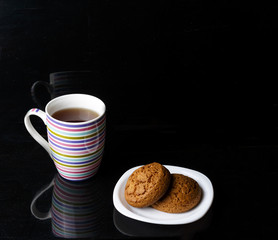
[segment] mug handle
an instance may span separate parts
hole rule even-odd
[[[53,87],[48,83],[43,81],[37,81],[35,82],[34,83],[31,88],[31,94],[33,99],[35,103],[37,103],[40,107],[44,105],[43,104],[40,99],[40,98],[37,97],[38,93],[37,92],[37,87],[39,86],[43,86],[47,91],[50,95],[50,97],[53,91]]]
[[[37,200],[40,196],[54,185],[54,179],[56,178],[53,178],[49,185],[48,185],[36,194],[31,203],[30,208],[31,212],[33,215],[35,217],[40,220],[45,220],[51,218],[51,210],[50,210],[47,212],[40,212],[37,208],[35,204]]]
[[[50,95],[51,95],[52,91],[53,91],[53,87],[48,83],[44,81],[37,81],[32,85],[31,90],[31,94],[33,98],[33,99],[36,103],[40,102],[38,100],[36,91],[37,87],[41,85],[41,86],[45,87]]]
[[[47,90],[50,95],[52,91],[53,90],[50,84],[44,81],[37,81],[32,85],[31,89],[32,95],[33,93],[35,97],[35,90],[37,86],[41,85],[45,87],[46,87]]]
[[[33,115],[40,117],[43,121],[46,126],[46,113],[36,108],[32,108],[34,109],[29,110],[25,116],[24,121],[25,126],[27,130],[34,139],[48,152],[51,157],[51,151],[48,143],[35,129],[32,124],[30,120],[30,116]]]

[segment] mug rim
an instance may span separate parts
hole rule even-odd
[[[49,101],[45,107],[45,112],[47,116],[53,120],[58,122],[58,123],[70,125],[75,126],[77,126],[81,124],[83,125],[85,124],[89,124],[99,120],[101,118],[105,115],[106,110],[106,106],[104,102],[100,99],[99,98],[92,95],[80,93],[75,93],[73,94],[66,94],[55,98]],[[102,104],[104,108],[102,113],[97,117],[87,121],[77,122],[70,122],[62,121],[52,117],[49,113],[48,110],[49,106],[55,102],[61,99],[70,97],[74,97],[75,96],[84,96],[93,98],[98,100]],[[64,108],[62,109],[66,109],[68,108]]]

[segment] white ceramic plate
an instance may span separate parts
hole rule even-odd
[[[187,212],[175,214],[162,212],[157,210],[150,207],[142,208],[136,208],[129,205],[126,201],[124,195],[125,186],[129,176],[133,173],[132,172],[141,166],[134,167],[124,173],[115,186],[113,194],[113,202],[116,209],[122,214],[130,218],[141,221],[151,223],[157,224],[172,225],[185,224],[190,223],[196,221],[205,215],[205,214],[209,209],[212,203],[214,194],[213,187],[211,181],[203,174],[197,171],[185,168],[175,166],[163,165],[172,173],[177,173],[185,175],[192,178],[197,181],[202,190],[202,198],[199,204],[194,208]]]

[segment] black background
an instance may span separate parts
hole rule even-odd
[[[91,70],[93,74],[91,82],[86,88],[86,92],[101,98],[107,105],[107,137],[105,154],[98,178],[103,182],[105,204],[104,221],[105,231],[100,235],[100,239],[119,239],[128,237],[119,232],[113,224],[112,190],[117,180],[129,168],[154,161],[191,168],[202,172],[210,178],[215,188],[215,198],[212,208],[212,219],[206,229],[194,234],[193,239],[220,237],[227,239],[264,239],[275,233],[277,206],[275,199],[277,176],[277,140],[278,112],[277,81],[278,25],[277,4],[234,1],[204,1],[200,0],[176,1],[64,1],[0,0],[0,99],[1,103],[0,172],[1,176],[0,209],[0,239],[53,239],[50,221],[42,222],[34,219],[29,210],[30,203],[36,192],[54,177],[56,170],[44,150],[28,135],[23,123],[24,114],[31,108],[37,106],[32,98],[30,90],[33,83],[39,80],[49,82],[49,73],[72,70]],[[41,88],[41,99],[49,100],[46,92]],[[44,128],[38,119],[38,129],[43,132]]]

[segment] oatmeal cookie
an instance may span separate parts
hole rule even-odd
[[[202,192],[200,187],[198,183],[193,179],[189,177],[185,176],[181,174],[172,174],[172,180],[170,184],[169,188],[166,194],[159,200],[152,205],[152,207],[158,210],[169,213],[180,213],[185,212],[195,207],[200,201]]]
[[[168,188],[170,183],[171,177],[169,170],[162,165],[155,162],[150,164],[145,165],[139,168],[132,173],[128,179],[125,188],[125,198],[128,203],[132,206],[141,208],[149,206],[153,204],[161,198],[166,192]]]

